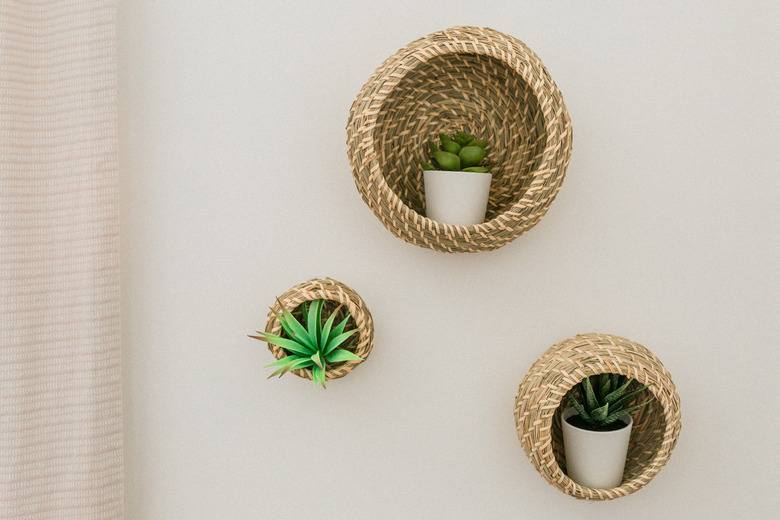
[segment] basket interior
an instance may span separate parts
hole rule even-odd
[[[656,456],[661,448],[666,428],[665,414],[661,402],[655,397],[649,404],[631,413],[634,421],[632,428],[623,479],[624,482],[632,480],[640,475]],[[552,431],[552,443],[553,451],[556,461],[564,473],[566,473],[566,465],[562,431],[561,426],[561,413],[570,406],[568,399],[564,396],[559,405],[553,418]],[[647,388],[629,401],[627,407],[646,401],[653,395]],[[642,385],[635,380],[629,387],[628,391],[634,390]]]
[[[488,56],[463,53],[450,53],[432,58],[408,71],[387,96],[379,112],[373,138],[381,172],[388,185],[405,204],[420,214],[425,214],[423,172],[419,162],[429,160],[426,143],[430,140],[437,142],[439,133],[451,134],[464,130],[488,141],[490,149],[487,159],[495,164],[487,211],[487,219],[492,220],[518,202],[524,195],[542,158],[546,144],[545,121],[536,96],[520,75],[501,60]]]

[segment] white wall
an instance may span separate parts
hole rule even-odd
[[[746,518],[774,517],[778,507],[778,344],[780,225],[779,109],[780,11],[777,2],[605,2],[601,3],[490,1],[303,2],[138,0],[122,3],[120,36],[124,187],[124,344],[126,395],[127,516],[131,519],[262,519]],[[345,148],[345,126],[350,104],[373,69],[398,48],[427,32],[462,24],[489,26],[520,38],[541,56],[563,93],[573,121],[574,151],[563,189],[540,225],[498,252],[447,256],[409,245],[388,233],[362,202],[352,180]],[[671,371],[682,399],[683,431],[668,466],[642,491],[609,503],[585,504],[556,491],[537,474],[517,441],[512,413],[517,386],[533,361],[553,343],[588,330],[629,336],[654,351]],[[323,391],[293,376],[267,382],[269,351],[245,335],[264,326],[267,305],[288,287],[314,276],[332,276],[354,287],[366,300],[376,320],[376,343],[369,362]]]

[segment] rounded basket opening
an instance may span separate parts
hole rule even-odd
[[[488,28],[454,27],[425,36],[402,48],[382,63],[363,86],[352,105],[347,125],[347,150],[356,186],[364,201],[389,231],[413,245],[449,253],[490,251],[507,244],[533,227],[542,219],[561,187],[571,154],[572,144],[571,122],[560,91],[537,55],[517,38]],[[485,222],[463,227],[426,218],[423,173],[420,161],[428,160],[425,142],[460,131],[467,131],[488,141],[490,149],[487,159],[494,166]]]
[[[274,313],[281,314],[282,306],[291,312],[300,322],[302,318],[302,303],[320,299],[324,299],[323,314],[324,320],[341,305],[337,313],[336,324],[344,319],[348,314],[352,314],[345,330],[357,329],[357,333],[353,334],[341,347],[351,351],[361,357],[364,361],[349,361],[330,364],[326,366],[325,376],[327,380],[343,377],[368,358],[373,346],[374,329],[372,316],[364,301],[354,290],[342,283],[329,278],[318,278],[301,283],[290,289],[277,299],[268,314],[265,331],[280,336],[283,332],[281,324]],[[269,344],[268,348],[276,359],[280,359],[287,355],[287,351],[277,345]],[[292,373],[307,379],[312,379],[312,372],[308,369],[293,370]]]
[[[633,480],[643,473],[659,451],[662,445],[666,428],[666,420],[663,408],[650,387],[628,401],[626,408],[645,401],[652,395],[653,399],[645,406],[631,413],[634,422],[632,427],[623,479],[623,483]],[[563,473],[567,474],[564,446],[561,425],[563,411],[571,406],[564,393],[553,416],[551,438],[553,454],[556,462]],[[627,391],[632,391],[643,385],[635,380],[629,387]],[[572,386],[565,391],[571,390]]]
[[[373,135],[380,170],[389,188],[410,208],[421,215],[425,215],[423,172],[419,161],[428,160],[426,143],[431,140],[438,142],[439,133],[451,134],[464,130],[488,141],[490,149],[488,159],[494,166],[486,219],[492,220],[519,202],[525,193],[540,163],[547,141],[544,116],[535,93],[520,74],[502,61],[491,56],[468,53],[451,53],[436,56],[408,70],[382,104]]]
[[[518,437],[529,459],[546,481],[563,492],[578,499],[593,500],[610,500],[631,494],[648,484],[668,461],[676,444],[681,427],[680,399],[670,375],[661,362],[645,347],[625,338],[607,334],[590,333],[575,336],[550,347],[532,366],[519,386],[515,404],[515,419]],[[631,413],[634,420],[621,486],[609,489],[599,489],[582,486],[567,476],[565,455],[561,425],[561,413],[570,406],[566,394],[584,378],[602,373],[619,374],[636,379],[628,390],[652,383],[650,387],[632,399],[630,405],[645,401],[651,393],[654,398],[648,405]]]

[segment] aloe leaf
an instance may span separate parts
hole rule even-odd
[[[611,386],[612,390],[614,390],[618,388],[621,376],[618,374],[612,374],[610,375],[611,379]]]
[[[272,367],[277,366],[283,366],[304,358],[296,355],[288,355],[272,363],[265,366],[264,368]]]
[[[347,322],[351,316],[351,314],[347,314],[347,315],[331,332],[328,341],[341,334],[346,326]]]
[[[316,353],[312,355],[310,359],[321,369],[323,369],[324,368],[322,359],[322,355],[320,351],[317,351]]]
[[[321,310],[325,300],[320,299],[312,301],[310,310],[308,314],[307,329],[308,334],[315,346],[319,349],[320,341],[318,335],[318,330],[321,326]]]
[[[336,349],[326,356],[328,363],[336,363],[346,361],[361,361],[364,359],[347,350],[343,349]]]
[[[330,338],[330,333],[334,322],[338,312],[341,309],[342,305],[339,305],[331,314],[328,318],[321,332],[320,350],[322,350],[322,347],[326,346]]]
[[[582,382],[584,393],[586,409],[592,414],[595,409],[599,407],[599,404],[597,400],[592,386],[589,377],[586,377]]]
[[[609,374],[604,373],[598,375],[598,397],[600,402],[603,402],[605,396],[610,393],[610,381]]]
[[[308,308],[307,303],[305,300],[301,305],[302,315],[302,320],[305,324],[308,318]]]
[[[325,388],[325,372],[322,368],[315,366],[312,370],[312,378],[314,383],[315,389],[318,382]]]
[[[268,377],[269,379],[277,375],[281,377],[290,370],[291,366],[301,359],[299,356],[294,356],[290,355],[292,356],[287,356],[277,361],[266,366],[265,368],[275,366],[280,367]]]
[[[296,339],[310,347],[315,348],[316,344],[312,340],[305,329],[292,314],[292,313],[283,306],[279,300],[279,304],[282,309],[283,315],[290,330],[292,338]]]
[[[617,388],[606,396],[605,401],[610,404],[614,407],[615,403],[626,390],[633,380],[633,378],[629,378],[624,384]]]
[[[260,336],[249,336],[249,337],[275,345],[279,346],[293,353],[307,356],[311,355],[312,349],[306,345],[294,340],[267,333],[258,333]]]
[[[323,352],[326,356],[330,353],[345,341],[358,330],[354,329],[347,332],[341,334],[335,337],[329,341]]]
[[[274,310],[273,308],[270,308],[271,311],[280,323],[284,332],[291,338],[295,335],[289,327],[285,318]]]
[[[609,405],[605,403],[604,405],[592,411],[590,415],[597,423],[601,423],[605,420],[608,415],[608,411]]]
[[[269,375],[267,379],[270,379],[276,376],[282,374],[283,376],[284,368],[285,367],[280,367],[270,375]]]
[[[615,410],[624,405],[627,401],[647,388],[652,385],[645,385],[641,387],[626,394],[611,405]]]
[[[612,413],[607,416],[603,424],[609,424],[616,421],[624,415],[632,412],[648,404],[653,399],[650,399],[640,404],[636,405],[624,410],[620,410]]]
[[[571,393],[567,393],[567,396],[572,405],[578,413],[581,418],[588,424],[596,424],[590,416],[582,405],[575,399]]]

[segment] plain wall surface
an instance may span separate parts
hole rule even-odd
[[[776,2],[419,2],[134,1],[120,5],[120,75],[123,175],[123,303],[127,519],[249,519],[770,518],[779,508],[778,429],[780,170],[778,155],[780,103],[780,5]],[[423,35],[455,25],[488,26],[520,38],[540,56],[563,93],[573,123],[574,151],[562,190],[541,223],[509,245],[490,253],[448,255],[418,248],[390,235],[362,201],[355,187],[346,155],[345,127],[351,102],[373,70],[397,49]],[[527,460],[516,434],[512,410],[518,385],[531,364],[552,344],[584,331],[625,335],[651,349],[671,372],[682,400],[683,429],[672,459],[648,486],[628,497],[605,503],[577,502],[546,483]],[[376,321],[375,347],[368,362],[324,390],[294,376],[266,381],[272,356],[264,345],[245,336],[263,328],[268,305],[290,286],[316,276],[331,276],[351,286],[365,299]]]

